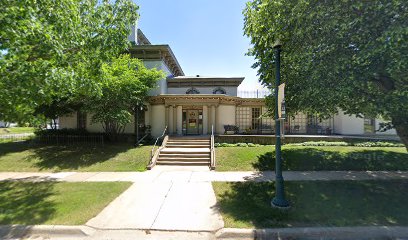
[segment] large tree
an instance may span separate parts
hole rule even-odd
[[[147,69],[141,60],[133,58],[126,54],[114,59],[109,63],[104,63],[102,66],[101,86],[102,94],[89,101],[86,107],[89,112],[93,114],[92,119],[93,123],[101,123],[106,133],[113,139],[119,134],[122,134],[127,124],[131,122],[133,114],[143,105],[149,90],[157,86],[157,80],[164,78],[164,72],[154,69]]]
[[[260,79],[265,85],[272,87],[274,76],[273,46],[276,39],[282,42],[282,78],[287,87],[286,92],[287,110],[292,113],[300,111],[318,114],[324,118],[334,114],[340,109],[349,114],[355,114],[359,116],[382,117],[390,121],[389,127],[394,127],[404,144],[408,147],[408,2],[403,0],[377,0],[365,1],[343,0],[339,1],[273,0],[255,0],[248,3],[243,12],[245,17],[244,33],[250,37],[253,46],[249,54],[255,57]]]
[[[114,1],[104,0],[28,0],[24,1],[6,0],[1,3],[0,23],[0,118],[11,121],[20,120],[31,116],[35,110],[62,100],[77,102],[82,96],[97,95],[101,92],[99,86],[102,63],[110,60],[126,50],[129,44],[127,38],[130,31],[131,24],[136,22],[138,15],[137,11],[138,7],[132,0],[118,0]]]

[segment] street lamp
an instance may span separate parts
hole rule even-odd
[[[273,47],[275,50],[276,77],[275,90],[275,127],[276,137],[275,152],[276,156],[275,167],[275,176],[276,174],[275,183],[275,197],[272,199],[271,204],[273,207],[282,208],[289,208],[289,202],[285,199],[284,188],[284,180],[282,174],[282,170],[281,147],[281,135],[280,120],[278,111],[279,103],[278,96],[280,81],[280,56],[282,44],[278,40]]]
[[[139,145],[139,127],[140,126],[139,119],[139,108],[141,112],[143,109],[143,103],[141,106],[138,104],[137,103],[136,112],[136,122],[135,120],[136,124],[135,128],[136,136],[136,142],[135,146],[138,147]]]

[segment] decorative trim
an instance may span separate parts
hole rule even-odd
[[[226,90],[225,89],[221,87],[218,87],[213,90],[213,94],[227,94]]]
[[[186,92],[186,94],[200,94],[200,93],[196,88],[193,87],[189,88]]]
[[[226,105],[249,106],[265,106],[265,102],[264,99],[255,99],[243,98],[218,94],[212,94],[214,95],[206,94],[182,94],[178,95],[174,94],[162,94],[164,95],[153,96],[148,99],[149,103],[153,105],[164,105],[199,106],[208,105],[206,106],[212,105],[217,106],[220,104]]]

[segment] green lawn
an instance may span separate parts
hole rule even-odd
[[[32,127],[13,127],[9,128],[0,128],[0,135],[11,134],[28,133],[33,133],[35,129]]]
[[[353,170],[357,171],[366,170],[408,170],[408,153],[404,147],[365,147],[343,146],[327,146],[311,147],[286,145],[282,147],[283,165],[283,170],[303,171],[316,170]],[[257,170],[261,171],[268,170],[274,170],[275,161],[274,160],[274,146],[247,147],[222,147],[216,148],[216,171],[250,171]]]
[[[62,171],[144,171],[149,160],[150,156],[151,146],[144,146],[137,148],[129,144],[113,145],[108,144],[95,146],[37,146],[24,143],[0,143],[0,171],[28,171],[32,172],[43,171],[51,171],[55,172]]]
[[[19,181],[19,182],[4,181],[0,183],[0,225],[13,224],[22,224],[26,225],[43,224],[51,225],[55,224],[68,225],[80,225],[85,223],[90,219],[95,216],[106,206],[131,185],[131,183],[125,182],[101,182],[97,183],[35,182],[37,183]]]
[[[286,227],[327,226],[367,226],[384,225],[395,226],[408,224],[408,209],[406,205],[406,199],[408,199],[408,180],[395,180],[391,181],[330,181],[322,182],[316,181],[286,182],[285,190],[292,207],[288,210],[279,210],[270,206],[270,202],[274,195],[274,182],[240,182],[234,183],[218,182],[212,183],[217,197],[217,205],[221,212],[225,223],[225,227],[234,228],[253,228]]]

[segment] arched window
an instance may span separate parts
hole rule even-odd
[[[226,90],[220,87],[217,87],[219,88],[215,88],[213,91],[213,94],[226,94]]]
[[[186,91],[186,94],[200,94],[200,92],[195,88],[193,87],[189,89]]]

